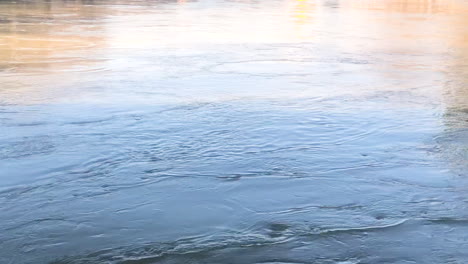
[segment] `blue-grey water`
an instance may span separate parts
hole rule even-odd
[[[103,0],[45,1],[1,0],[0,5],[0,263],[63,264],[105,263],[134,264],[167,263],[297,264],[468,263],[468,2],[464,0],[202,0],[198,1],[152,0]]]

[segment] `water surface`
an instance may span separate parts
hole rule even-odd
[[[0,7],[0,263],[355,263],[464,263],[468,262],[468,17],[468,2],[463,0],[368,0],[342,1],[285,0],[121,1],[117,0],[47,1],[3,1]]]

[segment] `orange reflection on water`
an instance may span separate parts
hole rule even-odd
[[[387,12],[419,13],[459,13],[466,12],[467,8],[466,4],[461,0],[356,0],[352,1],[346,1],[342,3],[345,5],[354,8],[372,10],[379,10]]]
[[[299,24],[306,24],[310,23],[313,19],[313,14],[315,13],[316,5],[316,1],[312,0],[295,0],[295,5],[293,9],[293,13],[294,21]]]
[[[93,59],[88,55],[86,59],[82,57],[87,52],[102,46],[104,41],[103,28],[98,20],[104,13],[106,9],[100,6],[88,5],[78,2],[46,1],[37,1],[33,2],[4,2],[0,4],[1,13],[7,22],[0,24],[0,69],[21,70],[26,68],[38,70],[51,67],[58,69],[73,65],[79,62],[90,63]]]
[[[312,44],[330,52],[330,54],[314,54],[314,59],[335,58],[347,54],[380,59],[380,63],[366,74],[369,79],[380,81],[380,87],[385,85],[389,79],[399,79],[405,84],[396,88],[405,89],[419,79],[407,77],[409,73],[446,74],[451,93],[460,95],[451,97],[466,98],[466,68],[468,40],[468,2],[460,0],[385,0],[325,1],[303,0],[261,1],[250,0],[222,1],[211,3],[181,0],[151,1],[136,0],[130,1],[64,1],[54,0],[29,2],[1,2],[0,7],[0,77],[4,86],[33,90],[40,86],[65,80],[82,79],[84,71],[92,82],[99,82],[100,73],[94,71],[98,69],[109,70],[109,66],[128,61],[138,62],[165,49],[196,53],[208,49],[217,49],[229,54],[230,46],[245,45],[245,54],[258,54],[249,45],[279,45],[295,46],[294,59],[311,59],[311,50],[304,50],[302,54],[297,53],[301,45]],[[466,99],[450,99],[458,104]],[[23,76],[39,75],[35,77],[23,78]],[[155,68],[164,70],[164,65]],[[390,59],[399,56],[397,61]]]

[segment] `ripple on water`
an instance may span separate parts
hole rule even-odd
[[[67,263],[74,264],[96,262],[121,263],[179,263],[183,262],[196,263],[216,263],[228,257],[230,263],[272,263],[369,263],[391,261],[391,263],[410,263],[412,258],[408,257],[396,258],[392,256],[394,251],[378,247],[383,243],[397,245],[403,242],[393,237],[392,233],[405,233],[412,229],[417,229],[409,233],[416,235],[411,240],[428,239],[419,233],[428,224],[440,225],[436,232],[447,232],[448,237],[452,235],[446,225],[451,223],[420,220],[401,220],[388,225],[376,226],[368,226],[334,229],[324,229],[319,232],[308,229],[298,229],[293,225],[281,223],[267,223],[264,227],[266,235],[250,229],[249,233],[227,234],[219,236],[204,236],[188,237],[167,243],[150,243],[143,246],[135,247],[116,248],[97,251],[88,255],[68,257],[51,262],[55,264]],[[335,257],[330,257],[332,245],[341,245],[341,248],[334,248]],[[376,235],[381,232],[388,235],[384,242]],[[269,232],[284,233],[284,236],[269,236]],[[314,256],[304,253],[312,249],[316,250]],[[434,259],[438,256],[428,256],[427,260]],[[413,250],[420,251],[421,247],[417,246]],[[441,245],[435,245],[430,247],[436,249]],[[397,246],[399,252],[405,248]],[[381,256],[373,255],[379,251]],[[436,243],[444,240],[437,238]],[[376,243],[375,247],[371,243]],[[343,243],[352,243],[348,245]]]
[[[53,153],[56,147],[56,144],[52,138],[48,136],[39,136],[35,137],[25,137],[19,141],[0,144],[0,159],[4,160],[7,159],[16,159],[23,158],[36,155],[45,155]],[[41,123],[31,125],[33,126],[42,125]]]
[[[0,0],[0,263],[136,264],[163,263],[291,264],[464,263],[468,260],[467,177],[466,58],[466,9],[461,1],[390,0],[380,1],[236,1],[114,0],[74,1],[50,0],[22,1]]]

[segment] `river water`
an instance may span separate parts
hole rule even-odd
[[[374,263],[468,263],[468,2],[463,0],[204,0],[130,0],[18,1],[2,0],[0,4],[0,263],[123,263],[264,263],[336,263],[343,264]]]

